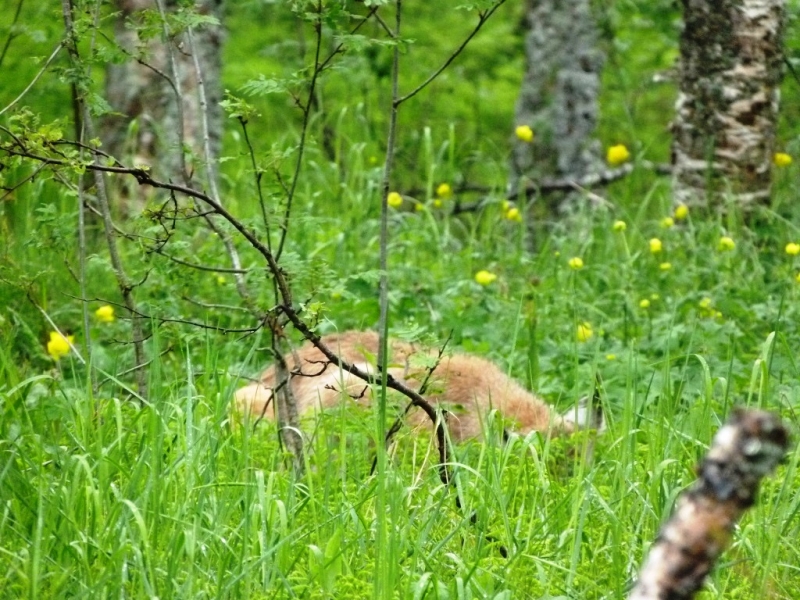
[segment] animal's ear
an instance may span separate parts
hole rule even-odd
[[[597,387],[591,400],[587,397],[582,398],[574,408],[572,408],[562,415],[562,418],[565,422],[574,424],[575,429],[579,430],[584,429],[594,429],[601,433],[605,430],[605,419]]]

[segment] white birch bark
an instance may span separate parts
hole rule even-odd
[[[772,157],[775,149],[775,129],[778,113],[782,58],[781,44],[785,18],[785,0],[682,0],[684,11],[684,27],[680,42],[680,89],[672,128],[673,136],[674,190],[676,202],[699,205],[716,205],[727,195],[745,206],[768,199],[770,194]]]

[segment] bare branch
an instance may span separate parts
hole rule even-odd
[[[0,116],[1,116],[19,102],[30,90],[44,73],[60,51],[66,42],[63,40],[57,44],[57,45],[43,66],[37,73],[26,88],[9,104],[0,111]]]
[[[322,0],[317,1],[317,17],[314,25],[316,36],[316,43],[314,65],[309,85],[307,101],[301,106],[303,117],[295,171],[287,197],[286,206],[281,226],[280,239],[275,256],[278,261],[282,254],[288,231],[288,226],[292,205],[300,175],[305,148],[312,102],[316,89],[317,80],[320,73],[320,54],[322,42]]]
[[[497,9],[504,4],[506,0],[498,0],[498,2],[486,11],[480,13],[478,23],[471,33],[465,39],[459,47],[446,59],[444,63],[423,82],[413,90],[407,94],[394,100],[395,105],[398,106],[416,95],[436,79],[461,53],[473,38]]]
[[[637,583],[628,600],[690,600],[701,587],[705,578],[729,542],[735,525],[746,509],[754,504],[761,479],[774,470],[785,454],[789,443],[788,432],[778,416],[761,410],[737,410],[728,422],[716,434],[709,452],[698,468],[698,479],[689,491],[679,498],[675,512],[662,529],[641,572]]]

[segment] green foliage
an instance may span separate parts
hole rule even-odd
[[[141,406],[131,399],[133,351],[99,222],[89,216],[87,271],[92,363],[88,368],[73,354],[56,362],[45,353],[52,320],[89,357],[77,271],[77,180],[89,163],[69,144],[68,86],[47,76],[2,123],[34,153],[66,164],[40,171],[18,157],[3,157],[0,216],[0,587],[8,597],[366,597],[379,577],[397,598],[622,598],[642,557],[719,424],[734,404],[769,407],[795,423],[800,401],[796,352],[800,319],[800,258],[785,252],[786,243],[800,241],[795,193],[798,165],[777,170],[773,202],[746,219],[732,206],[725,217],[693,211],[676,220],[666,180],[641,167],[556,223],[528,228],[508,218],[503,192],[514,101],[522,74],[520,8],[509,3],[433,86],[402,107],[393,190],[403,193],[403,206],[390,210],[390,320],[395,335],[435,345],[453,334],[449,347],[488,356],[563,410],[590,391],[599,373],[610,426],[604,436],[548,440],[536,435],[502,441],[498,414],[487,422],[487,440],[455,449],[456,489],[444,489],[436,474],[436,450],[426,433],[400,432],[382,478],[371,473],[376,431],[374,413],[344,404],[308,420],[308,469],[296,480],[272,424],[243,428],[229,416],[230,394],[269,360],[265,336],[243,305],[218,236],[200,226],[192,203],[154,191],[141,215],[119,222],[127,233],[121,247],[146,324],[151,403]],[[372,20],[353,34],[345,3],[291,2],[291,6],[253,1],[230,9],[225,84],[248,99],[229,94],[223,106],[230,116],[221,168],[224,205],[262,238],[279,235],[303,117],[294,102],[307,92],[314,26],[322,21],[329,49],[346,48],[321,75],[281,264],[303,317],[320,333],[376,326],[381,183],[392,42]],[[673,90],[650,79],[673,62],[677,36],[674,7],[669,3],[597,3],[611,55],[605,77],[600,137],[608,143],[626,142],[637,160],[666,161]],[[736,533],[732,550],[714,573],[704,598],[798,598],[798,452],[795,448]],[[440,65],[474,25],[475,14],[453,11],[459,3],[406,3],[400,89],[411,90]],[[5,61],[18,77],[0,94],[3,107],[31,80],[61,33],[40,7],[28,4],[16,31],[30,47],[14,41]],[[245,280],[259,308],[270,309],[276,301],[260,255],[239,243]],[[97,114],[107,112],[98,81],[80,78]],[[146,36],[162,36],[161,16],[152,10],[138,26]],[[800,145],[796,123],[782,122],[782,145],[794,152]],[[173,31],[204,22],[186,11],[169,19]],[[118,320],[103,323],[91,313],[108,302],[117,306]],[[118,51],[102,43],[88,61],[123,60]],[[789,80],[784,98],[790,114],[798,94]],[[477,182],[492,190],[478,195],[458,186]],[[402,399],[391,397],[389,423],[402,408]],[[485,286],[474,279],[481,269],[497,276]],[[794,20],[786,39],[790,49],[799,44]],[[457,190],[451,198],[436,195],[440,182]],[[723,235],[735,241],[731,252],[719,249]],[[490,3],[472,2],[460,7],[484,11]],[[662,240],[660,253],[649,250],[652,237]],[[480,200],[476,211],[455,210]],[[79,27],[94,27],[87,12]]]

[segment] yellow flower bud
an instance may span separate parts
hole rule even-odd
[[[583,260],[579,257],[574,257],[568,260],[568,266],[574,270],[579,270],[583,268],[584,264]]]
[[[671,228],[673,227],[675,223],[673,218],[671,217],[664,217],[661,221],[660,223],[662,227],[666,229]]]
[[[689,211],[688,207],[684,204],[679,204],[674,211],[674,218],[678,220],[683,220],[688,217]]]
[[[671,270],[672,266],[670,262],[664,262],[660,263],[659,267],[661,271],[667,271]]]
[[[649,240],[649,248],[651,253],[656,254],[660,253],[662,251],[663,247],[661,240],[657,238],[653,238]]]
[[[589,340],[593,336],[593,332],[590,324],[586,322],[578,324],[576,331],[576,337],[579,342],[583,343]]]
[[[447,183],[441,183],[436,189],[436,195],[442,199],[446,199],[452,196],[453,192],[451,186]]]
[[[393,208],[397,208],[401,206],[403,202],[402,196],[396,192],[390,192],[387,197],[387,202],[389,206]]]
[[[94,314],[98,321],[105,323],[109,323],[115,321],[114,307],[110,305],[103,305],[96,310]]]
[[[649,299],[642,299],[639,303],[639,307],[645,310],[649,308],[651,304]]]
[[[70,351],[70,346],[74,341],[74,337],[70,335],[66,337],[60,333],[55,331],[52,331],[46,346],[47,352],[53,359],[57,361],[68,354]]]
[[[617,356],[615,354],[611,353],[607,354],[606,355],[606,360],[611,361],[612,361],[616,360]]]
[[[505,213],[505,218],[508,220],[518,222],[522,222],[522,216],[520,210],[516,207],[510,207]]]
[[[792,164],[793,161],[792,156],[786,153],[779,152],[774,154],[773,158],[773,162],[776,166],[781,167],[786,167]]]
[[[613,168],[627,162],[630,158],[630,153],[626,146],[622,144],[617,144],[619,145],[610,146],[607,151],[607,161]]]
[[[627,226],[626,222],[622,220],[617,220],[613,223],[612,227],[614,231],[619,232],[623,232],[626,230]]]
[[[515,130],[516,137],[520,140],[527,143],[531,143],[534,138],[534,133],[531,127],[527,125],[518,125]]]
[[[476,273],[474,278],[477,283],[483,286],[487,286],[494,282],[497,278],[497,275],[487,270],[481,270]]]
[[[800,254],[800,244],[791,242],[786,245],[785,250],[786,254],[793,256]]]
[[[722,236],[719,240],[718,245],[718,249],[722,252],[731,251],[735,249],[735,244],[734,240],[730,237],[726,236]]]

